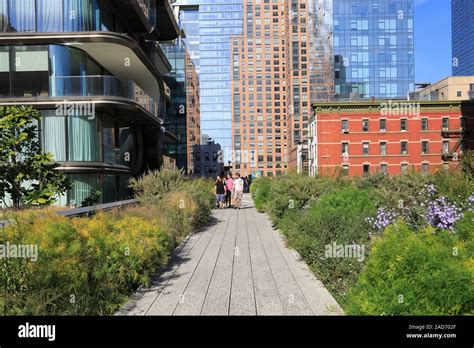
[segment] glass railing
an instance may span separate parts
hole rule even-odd
[[[133,81],[129,80],[124,81],[114,76],[100,75],[88,76],[51,76],[49,79],[49,96],[54,97],[75,97],[104,96],[123,97],[134,101],[155,116],[158,116],[158,103]]]
[[[84,96],[107,96],[128,97],[129,95],[120,80],[114,76],[105,76],[97,75],[95,76],[51,76],[49,85],[50,87],[50,96],[54,97],[61,96],[77,97]]]

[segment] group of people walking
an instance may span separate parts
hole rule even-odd
[[[250,184],[251,182],[249,178],[245,177],[242,178],[238,172],[233,176],[230,174],[224,177],[218,176],[215,184],[216,202],[217,208],[223,209],[224,208],[229,208],[240,209],[244,192],[249,192]]]

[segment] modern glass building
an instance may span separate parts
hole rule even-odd
[[[415,78],[414,65],[414,5],[412,0],[333,0],[333,46],[335,58],[335,88],[336,98],[342,99],[355,98],[405,98],[408,92],[413,90]]]
[[[176,135],[178,141],[165,144],[165,152],[170,156],[176,159],[176,166],[188,174],[195,174],[193,155],[194,146],[200,144],[200,95],[199,82],[195,67],[190,57],[184,41],[180,38],[172,42],[164,43],[161,46],[164,52],[172,66],[171,72],[163,77],[170,90],[171,105],[167,109],[167,116],[165,122],[165,126],[167,130]]]
[[[243,0],[179,0],[173,3],[174,8],[179,14],[179,25],[185,31],[188,42],[187,47],[199,73],[201,97],[201,132],[207,134],[224,148],[226,161],[230,159],[230,152],[232,148],[232,116],[230,42],[231,37],[242,33]]]
[[[169,72],[171,66],[157,43],[158,40],[172,40],[178,36],[179,31],[170,6],[166,0],[133,0],[127,1],[91,0],[0,0],[0,105],[31,105],[41,111],[43,117],[39,126],[39,138],[44,151],[52,153],[64,173],[68,174],[72,187],[60,203],[79,206],[95,190],[102,192],[102,202],[109,202],[128,197],[127,180],[147,169],[159,168],[163,158],[163,141],[172,137],[163,126],[166,114],[163,75]]]
[[[474,23],[472,19],[472,15],[474,12],[474,1],[470,0],[452,0],[452,55],[453,59],[452,66],[452,76],[470,76],[474,75]]]

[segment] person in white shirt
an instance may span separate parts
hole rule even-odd
[[[235,209],[240,209],[243,195],[244,187],[244,182],[239,173],[236,173],[236,177],[234,180],[234,190],[233,192],[235,205]]]

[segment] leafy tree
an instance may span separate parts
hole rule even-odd
[[[464,173],[470,177],[474,177],[474,151],[472,150],[468,150],[464,152],[461,162],[461,167]]]
[[[58,195],[63,194],[68,188],[67,177],[57,170],[58,164],[53,161],[53,154],[43,153],[39,144],[37,128],[37,124],[41,117],[40,113],[31,106],[0,107],[0,201],[8,205],[7,194],[11,197],[11,205],[18,208],[23,204],[28,205],[44,205],[53,203]]]

